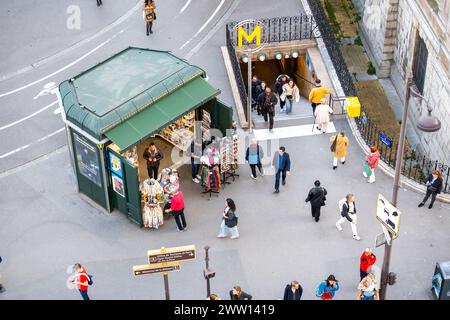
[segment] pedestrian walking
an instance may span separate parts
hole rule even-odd
[[[295,281],[291,281],[291,283],[287,285],[284,291],[284,296],[283,300],[301,300],[303,289],[299,283],[300,282],[293,280]]]
[[[343,231],[342,225],[347,219],[350,223],[353,235],[353,239],[358,240],[359,242],[360,238],[357,231],[357,220],[355,198],[354,194],[349,194],[339,202],[339,206],[341,215],[341,218],[336,222],[336,227],[339,231]]]
[[[286,114],[290,114],[292,111],[294,101],[298,103],[300,100],[300,93],[298,88],[293,79],[289,79],[288,83],[284,84],[282,88],[282,93],[280,97],[280,100],[285,100],[286,110]]]
[[[376,277],[374,272],[370,272],[365,278],[361,280],[360,284],[358,285],[358,289],[357,300],[379,300],[379,293],[377,289],[377,284]]]
[[[174,193],[172,198],[171,200],[170,209],[167,209],[166,212],[172,212],[173,216],[174,216],[178,231],[185,231],[187,230],[187,226],[184,213],[185,204],[184,203],[184,195],[182,191],[179,190]]]
[[[278,76],[275,83],[275,90],[278,95],[280,98],[280,107],[282,111],[284,107],[286,102],[286,101],[281,99],[281,96],[283,92],[283,86],[288,83],[288,82],[290,79],[290,77],[284,74],[282,74]]]
[[[277,100],[276,96],[272,93],[270,87],[266,87],[265,93],[261,93],[258,98],[258,103],[261,107],[262,113],[264,117],[265,122],[269,122],[269,131],[272,132],[273,130],[274,123],[275,109],[275,105],[277,104]]]
[[[97,0],[97,6],[101,6],[102,4],[102,0]]]
[[[83,300],[90,300],[90,299],[88,295],[88,286],[93,284],[91,275],[88,275],[86,268],[81,265],[80,263],[76,263],[73,268],[73,269],[75,273],[75,277],[73,281],[72,282],[78,286],[78,289],[80,293]]]
[[[368,182],[370,183],[374,183],[375,181],[375,170],[378,166],[380,157],[380,154],[376,146],[371,146],[370,149],[370,153],[367,155],[365,165],[364,163],[365,169],[364,167],[363,173],[364,177],[369,178]]]
[[[336,279],[334,275],[329,275],[327,279],[326,280],[321,282],[316,289],[316,296],[321,298],[323,300],[330,300],[334,298],[336,291],[338,291],[340,287],[339,288],[339,283]]]
[[[426,183],[427,188],[425,197],[422,201],[418,206],[419,207],[423,207],[431,195],[431,200],[430,204],[428,208],[432,209],[433,206],[436,199],[437,195],[441,193],[443,184],[442,173],[438,170],[434,170],[429,176]]]
[[[310,190],[308,196],[305,201],[306,202],[310,202],[311,206],[311,213],[316,222],[319,222],[320,216],[320,211],[322,206],[325,206],[327,191],[325,188],[321,187],[321,184],[319,180],[314,181],[314,187]]]
[[[259,171],[261,176],[264,176],[264,172],[263,172],[261,160],[264,157],[264,153],[262,147],[260,146],[255,138],[253,138],[250,145],[247,149],[246,152],[246,156],[245,160],[248,162],[252,172],[251,177],[252,178],[256,180],[257,178],[256,167],[257,167]]]
[[[232,290],[231,289],[229,293],[230,295],[230,299],[233,300],[252,300],[252,296],[249,294],[243,291],[242,290],[240,286],[234,286]]]
[[[290,173],[290,169],[291,163],[289,154],[285,151],[285,147],[281,146],[278,151],[279,152],[275,152],[273,159],[272,165],[275,170],[275,189],[274,193],[279,193],[280,181],[280,177],[281,175],[282,185],[286,185],[286,176],[291,174]]]
[[[201,165],[200,159],[202,156],[203,151],[202,148],[202,143],[201,141],[193,140],[191,144],[190,150],[191,152],[191,167],[192,165],[191,175],[193,182],[198,184],[200,181],[201,177],[199,175],[200,164]]]
[[[321,80],[317,79],[316,78],[315,84],[315,88],[313,88],[310,92],[309,96],[309,100],[311,103],[313,114],[315,114],[316,106],[320,104],[323,98],[328,94],[330,94],[330,90],[327,88],[322,86]]]
[[[334,155],[333,160],[333,169],[334,171],[337,167],[339,158],[341,162],[344,165],[346,161],[347,148],[349,144],[349,140],[345,135],[345,133],[342,129],[339,134],[330,138],[330,142],[332,142],[332,144],[330,148]]]
[[[162,152],[157,148],[153,142],[151,142],[148,149],[145,150],[143,156],[147,163],[148,176],[151,178],[158,179],[158,173],[160,162],[164,157]]]
[[[228,198],[226,201],[225,207],[220,228],[220,232],[217,238],[226,238],[229,231],[231,235],[230,239],[239,239],[239,234],[237,226],[238,222],[238,218],[236,215],[236,207],[234,202],[232,199]]]
[[[362,280],[368,275],[371,270],[372,266],[375,264],[376,260],[376,256],[375,256],[370,248],[366,248],[364,252],[362,254],[360,258],[360,280]]]
[[[153,20],[154,21],[156,17],[155,10],[155,6],[156,8],[154,1],[150,0],[145,0],[144,5],[143,14],[143,18],[146,23],[146,33],[148,37],[150,33],[153,34],[152,28],[153,24]]]
[[[257,115],[261,115],[263,114],[260,103],[258,103],[258,98],[261,94],[265,93],[267,86],[265,81],[261,81],[261,84],[257,87],[256,92],[256,99],[257,111]]]
[[[2,293],[6,291],[6,290],[1,281],[2,279],[1,273],[0,275],[0,293]],[[0,255],[0,264],[2,263],[2,259]]]
[[[315,118],[315,122],[317,125],[317,129],[321,131],[324,135],[327,131],[327,128],[330,121],[330,116],[333,112],[332,108],[328,105],[327,101],[324,97],[316,108],[314,114]]]
[[[257,104],[258,92],[258,87],[260,87],[261,83],[261,82],[255,74],[252,78],[252,83],[251,87],[252,91],[252,112],[255,108],[256,109]]]

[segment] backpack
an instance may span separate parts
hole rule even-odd
[[[342,213],[343,209],[343,207],[346,203],[347,199],[345,198],[344,198],[340,200],[338,204],[340,212],[339,210],[339,212]]]
[[[93,275],[88,274],[84,273],[79,274],[80,276],[83,275],[87,276],[88,280],[88,284],[89,286],[93,285]]]

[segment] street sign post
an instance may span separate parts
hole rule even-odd
[[[155,250],[150,250],[147,252],[149,264],[154,264],[172,262],[181,261],[192,260],[196,258],[196,250],[195,245],[189,245],[187,246],[176,247],[168,248],[163,248]]]
[[[135,276],[141,275],[166,273],[176,271],[180,271],[181,267],[179,263],[177,262],[174,262],[170,263],[148,264],[141,265],[137,265],[133,266],[133,272]]]
[[[398,237],[399,233],[400,220],[401,212],[394,206],[383,196],[379,193],[377,204],[377,210],[376,217],[380,222],[384,228],[388,231],[388,233],[392,234],[392,238],[395,239]],[[390,239],[387,239],[389,243]]]

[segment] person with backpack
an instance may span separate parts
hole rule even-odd
[[[311,210],[312,216],[315,220],[317,222],[319,222],[320,216],[320,211],[322,206],[325,206],[325,202],[327,193],[327,191],[325,188],[321,187],[321,184],[319,180],[314,181],[314,187],[310,190],[308,196],[305,201],[306,202],[310,202],[311,206]]]
[[[262,147],[258,144],[257,140],[253,138],[250,145],[247,149],[246,152],[246,156],[245,160],[249,163],[251,170],[252,171],[251,178],[256,180],[257,179],[256,168],[257,166],[261,176],[263,176],[264,175],[262,167],[261,159],[264,157],[264,153]]]
[[[75,284],[77,284],[79,292],[80,292],[81,296],[85,301],[90,299],[88,295],[88,286],[93,285],[92,276],[88,275],[87,271],[80,263],[76,263],[73,268],[75,273],[75,278],[72,282]]]
[[[370,183],[374,183],[375,181],[375,170],[378,166],[380,157],[380,154],[376,146],[371,146],[370,149],[370,153],[367,155],[366,160],[365,166],[367,166],[369,170],[368,169],[366,173],[366,167],[364,171],[363,169],[363,174],[365,178],[369,178],[368,182]]]
[[[220,228],[220,232],[217,238],[226,238],[228,233],[232,233],[230,239],[234,240],[239,238],[239,234],[237,226],[238,222],[238,218],[235,213],[236,213],[236,205],[232,199],[228,198],[226,201],[226,205],[223,213],[222,222]]]
[[[340,287],[339,288],[339,283],[336,279],[334,275],[329,275],[327,279],[326,280],[321,282],[316,289],[316,296],[322,299],[323,300],[331,300],[334,298],[336,291],[338,291]]]
[[[274,121],[275,111],[275,107],[277,103],[277,99],[276,97],[271,91],[270,87],[267,87],[264,93],[261,93],[258,98],[258,105],[262,106],[261,107],[261,110],[264,117],[265,122],[269,122],[269,131],[271,132],[273,131]]]
[[[339,231],[343,231],[342,225],[345,221],[349,221],[350,223],[353,235],[353,239],[358,241],[361,239],[358,234],[357,229],[357,221],[355,200],[355,196],[352,194],[348,194],[347,196],[339,201],[339,205],[341,217],[336,223],[336,227]]]
[[[345,133],[342,129],[339,134],[331,137],[329,141],[333,143],[332,144],[330,148],[334,155],[333,160],[333,170],[337,169],[338,161],[339,158],[341,162],[344,166],[346,160],[347,148],[349,144],[349,140],[345,135]]]

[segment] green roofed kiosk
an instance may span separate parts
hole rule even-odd
[[[58,97],[67,131],[69,149],[79,192],[84,194],[109,212],[116,209],[124,213],[134,222],[142,226],[141,197],[138,184],[148,177],[145,161],[141,155],[152,141],[163,151],[164,157],[161,167],[178,167],[185,163],[181,155],[186,152],[190,153],[190,145],[194,137],[199,137],[210,129],[218,129],[223,136],[231,126],[233,110],[216,99],[220,91],[209,84],[204,71],[169,52],[130,47],[59,85]]]

